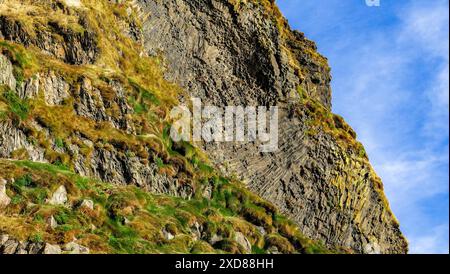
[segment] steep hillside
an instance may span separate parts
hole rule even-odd
[[[99,253],[297,253],[345,252],[368,253],[405,253],[407,244],[384,196],[381,182],[374,172],[353,130],[339,117],[331,113],[330,71],[326,59],[317,53],[315,45],[298,32],[291,31],[272,1],[193,0],[189,1],[109,1],[105,0],[59,1],[3,0],[0,4],[0,159],[0,253],[84,252]],[[257,144],[248,145],[173,143],[169,136],[171,108],[194,95],[213,105],[276,105],[280,107],[280,151],[268,154],[259,154]]]

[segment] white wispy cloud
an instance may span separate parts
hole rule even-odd
[[[449,29],[449,25],[448,0],[441,0],[432,5],[420,6],[416,4],[405,10],[401,10],[404,15],[399,17],[403,19],[403,28],[400,34],[399,42],[404,43],[414,43],[422,49],[415,54],[422,54],[425,52],[424,58],[435,59],[436,65],[436,75],[432,82],[432,84],[427,91],[427,95],[431,106],[427,116],[428,120],[424,128],[428,134],[436,138],[448,136],[449,86],[449,41],[448,37]],[[413,54],[414,52],[408,53]]]
[[[447,238],[449,233],[449,228],[448,224],[443,224],[433,228],[427,233],[423,235],[420,235],[411,242],[410,247],[411,253],[420,254],[437,254],[435,253],[443,254],[448,253],[448,248],[442,244],[443,239]]]
[[[448,71],[448,1],[436,1],[425,5],[411,5],[400,11],[398,16],[401,22],[398,27],[387,33],[383,31],[370,37],[370,43],[358,53],[359,60],[352,64],[355,71],[352,83],[346,85],[346,92],[350,91],[356,98],[366,98],[359,102],[360,106],[346,112],[355,124],[361,134],[361,139],[367,146],[375,167],[385,183],[387,193],[395,211],[400,218],[411,245],[411,253],[448,253],[448,232],[448,222],[435,223],[434,216],[446,214],[444,212],[429,212],[426,203],[439,195],[448,195],[448,153],[448,114],[449,110],[448,97],[449,84]],[[425,68],[417,68],[421,65],[430,66]],[[368,114],[361,116],[361,111]]]

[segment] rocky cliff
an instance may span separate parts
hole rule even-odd
[[[58,252],[89,249],[94,252],[224,252],[241,253],[256,252],[309,253],[320,252],[407,253],[407,243],[383,193],[383,188],[354,132],[341,117],[331,114],[330,69],[325,58],[318,54],[315,44],[296,31],[292,31],[272,0],[215,0],[53,1],[0,0],[0,159],[0,177],[5,183],[0,195],[1,218],[2,246],[9,240],[10,254],[30,250],[46,253],[46,248]],[[212,105],[280,106],[279,151],[272,153],[259,153],[257,144],[246,145],[173,143],[168,136],[170,108],[195,96]],[[67,199],[61,204],[48,204],[62,184],[67,190]],[[11,228],[18,222],[40,225],[38,232],[24,225],[20,232]],[[81,205],[86,201],[95,204],[86,211]],[[216,227],[224,221],[227,229]],[[48,223],[56,217],[53,227]]]

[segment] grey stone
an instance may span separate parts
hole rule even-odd
[[[13,92],[16,88],[16,80],[13,73],[13,67],[9,59],[4,56],[0,53],[0,85],[5,85],[9,87]]]
[[[209,241],[210,244],[213,245],[225,239],[222,236],[215,234],[213,235],[212,235]]]
[[[262,236],[266,236],[267,234],[266,230],[262,227],[261,226],[257,226],[259,227],[256,227],[258,231]]]
[[[28,252],[24,249],[21,248],[17,250],[15,254],[22,255],[28,254]]]
[[[174,239],[176,237],[171,233],[169,232],[165,229],[163,229],[162,232],[163,235],[166,240],[170,240],[169,241]]]
[[[10,204],[11,200],[6,193],[6,186],[7,182],[5,179],[1,178],[0,179],[0,209],[7,207]]]
[[[11,158],[11,153],[18,149],[22,149],[25,148],[30,156],[30,160],[40,162],[46,162],[44,155],[45,149],[37,147],[28,141],[26,134],[20,129],[10,120],[0,121],[0,158]]]
[[[125,217],[123,220],[123,224],[125,225],[129,225],[131,223],[129,219]]]
[[[62,185],[54,192],[50,200],[48,200],[48,203],[52,205],[64,205],[66,204],[68,200],[67,196],[67,192],[66,188]]]
[[[3,246],[3,254],[15,254],[19,245],[19,242],[13,239],[9,239]]]
[[[32,77],[31,78],[24,81],[20,88],[17,88],[19,97],[23,99],[30,99],[35,98],[38,96],[40,84],[40,76],[41,75],[37,74]]]
[[[61,249],[58,245],[54,245],[50,244],[46,243],[43,251],[42,254],[50,255],[54,255],[61,254]]]
[[[27,248],[28,252],[28,254],[40,254],[42,253],[45,246],[45,244],[43,243],[30,243]]]
[[[204,198],[210,200],[212,197],[212,186],[208,185],[204,188],[202,195]]]
[[[247,238],[246,238],[244,234],[240,232],[236,232],[234,238],[235,241],[244,249],[245,253],[249,254],[250,253],[252,252],[252,248],[251,244]]]
[[[83,200],[80,206],[82,208],[86,208],[92,210],[94,209],[94,202],[92,200],[86,199],[84,200]]]
[[[83,246],[78,244],[75,242],[69,242],[71,243],[67,243],[63,248],[64,253],[71,254],[89,254],[90,252],[89,248]]]
[[[69,89],[69,85],[65,82],[63,78],[57,75],[51,70],[45,77],[42,77],[42,86],[46,103],[51,106],[61,104],[64,100],[70,96]]]
[[[267,251],[268,254],[281,254],[283,253],[279,252],[278,248],[274,246],[272,246],[268,248]]]
[[[47,225],[48,224],[50,228],[54,229],[58,227],[58,224],[54,217],[55,216],[50,216],[47,221]]]
[[[83,6],[80,0],[64,0],[64,2],[65,2],[67,6],[72,7],[79,8]]]
[[[366,254],[370,254],[374,255],[381,254],[381,247],[376,243],[370,243],[364,246],[364,253]]]
[[[197,222],[195,222],[191,228],[191,234],[194,240],[196,241],[201,239],[202,237],[202,231],[203,229],[201,225]]]
[[[0,237],[0,246],[4,245],[8,240],[9,239],[9,235],[5,234],[1,234]]]

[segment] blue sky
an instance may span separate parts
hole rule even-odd
[[[411,253],[449,253],[449,57],[448,0],[380,0],[380,7],[367,7],[365,0],[284,0],[277,2],[292,27],[303,32],[318,44],[319,51],[329,59],[333,76],[333,110],[344,117],[354,127],[365,146],[376,171],[384,181],[386,193],[408,239],[410,243]]]

